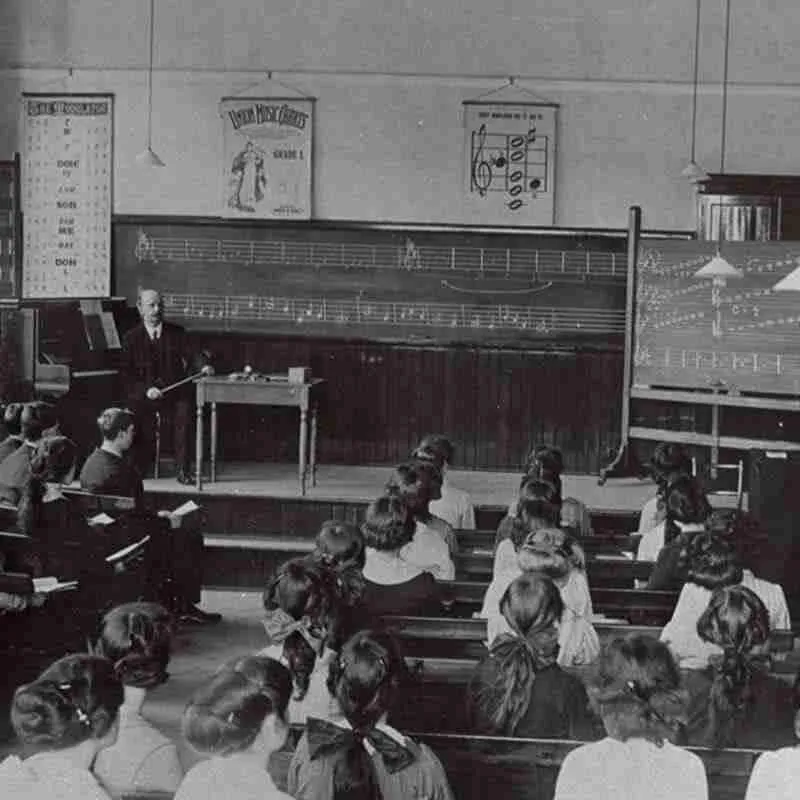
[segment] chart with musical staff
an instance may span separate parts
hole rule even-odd
[[[778,284],[800,267],[800,249],[795,242],[726,242],[723,253],[730,267],[709,272],[707,266],[715,254],[714,242],[650,241],[641,249],[638,262],[634,334],[634,385],[653,386],[800,395],[800,313],[797,309],[797,292],[775,289]]]
[[[109,95],[26,95],[23,99],[24,128],[21,199],[24,216],[22,293],[25,298],[105,297],[110,294],[112,179],[113,97]]]
[[[480,209],[487,222],[503,221],[510,224],[554,225],[555,221],[554,185],[555,175],[555,147],[557,106],[550,104],[526,103],[491,103],[480,101],[468,101],[463,104],[467,138],[465,149],[466,201],[468,205]]]
[[[139,285],[158,286],[171,316],[189,328],[265,332],[295,335],[374,338],[385,340],[496,343],[520,346],[529,340],[563,344],[573,341],[592,346],[613,340],[618,346],[624,338],[627,264],[622,242],[587,241],[582,249],[564,249],[557,237],[550,249],[539,239],[519,234],[466,235],[460,230],[435,232],[349,228],[322,224],[303,229],[288,225],[252,226],[164,222],[115,224],[116,293],[134,300]]]

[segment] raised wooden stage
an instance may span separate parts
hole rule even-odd
[[[172,477],[145,480],[145,490],[149,504],[167,507],[191,497],[210,511],[209,530],[221,533],[214,509],[236,506],[241,514],[256,513],[253,523],[266,526],[263,532],[291,531],[306,518],[311,522],[330,518],[354,520],[369,502],[379,496],[392,471],[391,467],[319,465],[316,487],[309,487],[305,497],[301,496],[295,463],[249,463],[233,462],[219,465],[216,483],[204,482],[202,491],[197,492],[194,486],[181,485]],[[602,525],[604,518],[624,518],[629,529],[630,520],[653,493],[653,483],[633,478],[612,480],[600,487],[595,475],[564,475],[562,494],[580,499],[588,506],[595,520]],[[470,493],[476,507],[478,528],[494,528],[516,492],[520,479],[520,473],[510,472],[453,470],[450,474],[452,484]]]

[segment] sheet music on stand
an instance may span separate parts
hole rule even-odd
[[[24,94],[23,99],[24,133],[22,163],[21,202],[24,216],[23,239],[22,299],[53,299],[109,296],[111,285],[110,255],[111,251],[113,95]]]

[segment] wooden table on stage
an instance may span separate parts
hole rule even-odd
[[[241,404],[269,406],[298,407],[300,414],[299,443],[299,476],[301,494],[305,495],[308,476],[310,471],[312,487],[316,484],[317,405],[315,397],[319,388],[325,383],[325,379],[312,379],[309,383],[297,384],[286,381],[248,380],[229,380],[225,377],[206,377],[196,381],[196,411],[197,415],[196,436],[197,489],[202,490],[203,407],[209,402],[211,406],[211,451],[210,455],[211,483],[216,480],[217,434],[217,404]],[[310,443],[309,438],[309,411],[310,415]]]

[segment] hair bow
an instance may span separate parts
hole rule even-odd
[[[388,725],[380,723],[365,733],[358,733],[344,721],[335,723],[330,721],[309,717],[306,723],[306,731],[308,739],[310,757],[312,761],[348,748],[356,743],[364,747],[370,757],[374,757],[375,752],[379,753],[389,773],[396,773],[413,763],[416,757],[416,750],[412,741]]]
[[[645,713],[645,716],[656,720],[669,728],[674,728],[678,725],[686,723],[686,716],[687,694],[684,690],[658,691],[646,690],[638,681],[631,680],[626,682],[626,689],[641,705]]]
[[[263,623],[264,628],[272,644],[281,644],[293,633],[297,631],[316,653],[320,652],[324,645],[324,639],[317,636],[312,632],[310,619],[306,616],[297,621],[282,609],[278,608],[266,613]]]

